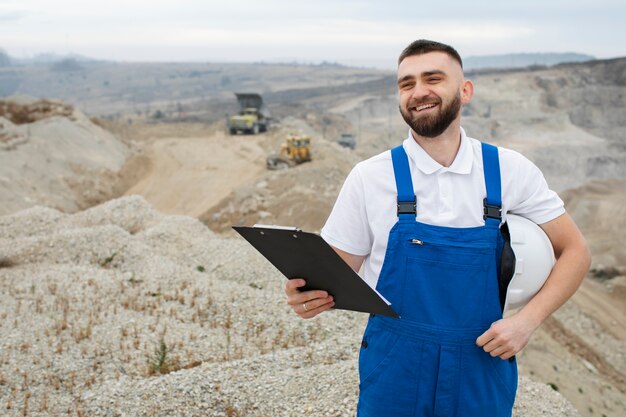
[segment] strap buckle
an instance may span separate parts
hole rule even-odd
[[[492,218],[500,220],[502,219],[501,212],[502,211],[500,206],[488,204],[486,198],[484,198],[483,203],[484,208],[484,212],[483,219],[485,220],[488,218]]]
[[[398,201],[397,204],[397,215],[404,214],[416,214],[416,200],[415,195],[412,201],[402,201],[404,202]]]

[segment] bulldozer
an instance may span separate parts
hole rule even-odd
[[[228,118],[228,128],[231,135],[235,135],[239,132],[252,134],[256,134],[267,131],[269,127],[270,114],[268,109],[264,106],[262,98],[259,94],[253,93],[235,93],[240,106],[240,110],[238,114]]]
[[[281,146],[280,153],[269,156],[266,160],[267,168],[273,170],[286,169],[305,162],[311,161],[311,140],[309,136],[297,135],[292,134],[287,136],[286,141]]]

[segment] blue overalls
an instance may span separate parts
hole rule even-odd
[[[357,416],[365,417],[510,417],[517,387],[517,369],[515,361],[493,358],[475,343],[476,339],[502,316],[498,290],[498,270],[503,241],[499,228],[500,220],[492,214],[492,209],[501,207],[500,173],[497,148],[483,143],[483,164],[487,194],[484,204],[489,207],[484,226],[461,228],[442,227],[415,222],[416,205],[407,156],[402,146],[392,149],[392,157],[398,195],[398,221],[390,231],[385,258],[376,289],[393,304],[391,305],[402,318],[398,319],[380,316],[371,316],[364,334],[359,357],[360,391]]]

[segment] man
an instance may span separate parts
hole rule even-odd
[[[410,45],[400,54],[397,79],[401,114],[410,128],[408,137],[401,146],[359,163],[348,176],[322,233],[323,237],[356,272],[363,266],[365,279],[389,300],[402,319],[371,316],[365,332],[359,357],[360,389],[358,412],[359,417],[373,416],[502,417],[511,415],[517,384],[515,356],[527,343],[532,333],[576,291],[590,265],[590,255],[584,239],[556,194],[548,188],[543,176],[536,166],[515,151],[487,146],[467,136],[461,127],[460,109],[472,99],[473,84],[464,78],[461,57],[451,46],[420,39]],[[530,302],[513,315],[503,318],[498,293],[498,265],[503,244],[500,223],[506,220],[506,212],[517,214],[538,223],[551,240],[557,261],[543,288]],[[310,318],[330,309],[334,304],[332,296],[323,291],[298,291],[305,280],[295,279],[287,282],[285,289],[289,304],[301,318]]]

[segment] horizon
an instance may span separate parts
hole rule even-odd
[[[32,57],[46,52],[62,55],[75,54],[107,61],[130,62],[335,62],[343,65],[393,68],[399,52],[414,39],[423,38],[436,40],[453,45],[463,57],[523,53],[561,53],[553,51],[570,51],[603,59],[626,56],[626,32],[621,28],[626,17],[626,4],[613,0],[582,0],[574,4],[561,0],[549,1],[529,0],[521,11],[516,5],[487,1],[474,4],[468,8],[465,2],[454,0],[444,5],[419,5],[403,0],[394,2],[393,7],[373,1],[345,1],[340,3],[322,0],[314,4],[293,4],[284,0],[269,0],[261,4],[247,0],[231,4],[209,0],[186,0],[176,5],[160,0],[110,0],[105,4],[92,4],[88,11],[77,0],[59,0],[53,4],[39,0],[4,0],[0,6],[0,46],[12,57],[19,59]]]
[[[344,62],[324,60],[303,60],[295,58],[286,58],[282,60],[269,60],[251,61],[241,60],[219,61],[195,60],[182,61],[154,60],[121,60],[101,59],[75,53],[63,54],[45,51],[31,56],[19,57],[8,54],[0,44],[0,53],[5,53],[13,61],[19,65],[37,63],[52,63],[67,60],[73,60],[79,63],[109,63],[132,64],[235,64],[250,65],[254,64],[271,65],[333,66],[349,67],[379,70],[395,70],[396,64],[395,59],[390,65],[384,60],[371,60],[367,62],[348,63]],[[489,67],[484,65],[466,64],[474,60],[507,59],[513,59],[527,56],[536,58],[543,57],[553,59],[548,63],[535,62],[530,64],[520,65],[513,63],[510,68],[531,65],[541,65],[550,66],[561,63],[569,63],[626,58],[626,56],[621,56],[602,58],[576,52],[568,51],[564,52],[523,52],[482,55],[462,56],[465,69],[480,69]],[[560,56],[566,57],[570,56],[576,59],[568,60],[555,59]]]

